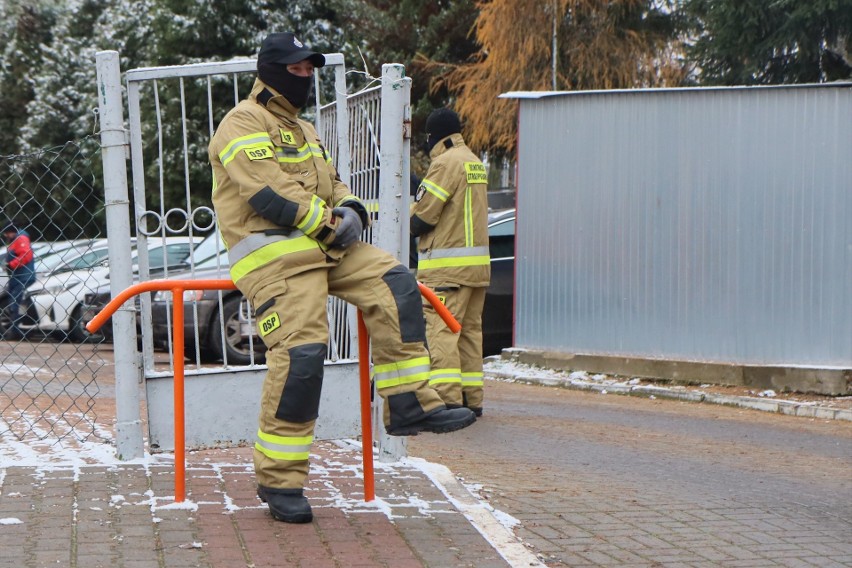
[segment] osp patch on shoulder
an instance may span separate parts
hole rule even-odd
[[[258,324],[261,336],[263,337],[281,327],[281,321],[278,312],[274,312],[260,320]]]

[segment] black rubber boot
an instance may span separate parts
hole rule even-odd
[[[475,415],[470,409],[464,408],[443,408],[429,414],[417,421],[405,425],[388,427],[387,432],[389,435],[400,436],[411,436],[416,435],[421,432],[444,433],[452,432],[466,427],[474,423],[476,419]]]
[[[303,494],[303,489],[280,489],[258,486],[257,494],[261,501],[268,504],[270,512],[273,518],[277,520],[289,523],[307,523],[312,521],[312,511],[307,499]]]

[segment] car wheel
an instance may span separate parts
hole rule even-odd
[[[69,322],[69,329],[67,335],[70,341],[78,343],[99,343],[105,341],[105,336],[100,330],[94,334],[85,329],[85,325],[89,322],[84,320],[83,315],[83,309],[82,305],[78,305],[73,312]]]
[[[232,296],[224,300],[222,310],[225,333],[225,342],[223,347],[222,340],[222,334],[219,325],[220,319],[217,314],[212,318],[209,339],[212,352],[224,360],[224,355],[227,355],[228,364],[246,365],[251,363],[251,348],[254,347],[254,362],[262,365],[265,361],[265,347],[257,334],[253,320],[250,324],[248,316],[250,309],[248,302],[241,296]]]

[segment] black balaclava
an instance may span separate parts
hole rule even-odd
[[[429,153],[440,140],[452,134],[461,132],[461,125],[458,115],[453,111],[447,108],[440,108],[433,111],[426,120],[425,130],[427,134],[427,148]]]
[[[287,100],[297,108],[303,108],[307,103],[314,77],[303,77],[297,76],[287,71],[286,66],[305,60],[310,60],[316,69],[325,65],[325,58],[322,54],[314,52],[306,47],[290,32],[271,33],[263,40],[258,56],[258,75],[261,80],[284,96]]]
[[[293,106],[300,109],[306,105],[310,95],[313,82],[313,76],[305,77],[298,76],[288,72],[286,64],[270,63],[259,63],[258,68],[258,74],[261,80],[284,96]]]

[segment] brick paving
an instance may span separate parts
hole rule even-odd
[[[376,502],[364,503],[359,450],[346,444],[316,443],[307,493],[314,509],[314,523],[294,526],[272,520],[265,505],[257,499],[249,449],[194,452],[188,457],[186,502],[174,502],[174,473],[171,461],[156,456],[136,463],[105,465],[58,464],[0,467],[0,566],[12,568],[63,567],[81,568],[220,567],[392,567],[396,568],[443,567],[503,568],[510,565],[423,470],[406,461],[390,464],[376,463]]]

